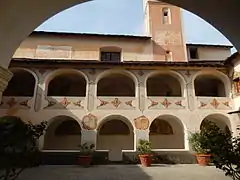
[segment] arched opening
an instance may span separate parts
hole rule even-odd
[[[195,95],[198,96],[215,97],[226,97],[225,85],[224,84],[218,77],[211,75],[201,75],[197,77],[194,82],[195,90]]]
[[[64,73],[62,74],[57,76],[52,79],[49,83],[48,87],[47,96],[70,96],[85,97],[86,95],[86,80],[83,76],[76,73]]]
[[[118,73],[114,73],[104,77],[98,81],[97,90],[97,96],[117,96],[134,97],[135,95],[135,84],[132,78],[126,75]]]
[[[178,79],[170,75],[164,74],[160,74],[149,77],[147,80],[147,96],[168,96],[181,97],[182,95],[181,85]]]
[[[114,150],[118,151],[127,150],[134,150],[134,137],[133,128],[131,124],[128,119],[125,118],[120,116],[112,116],[103,121],[103,123],[99,126],[98,130],[97,143],[97,149],[102,150],[110,150],[114,151]]]
[[[29,72],[25,70],[14,70],[13,73],[13,77],[8,84],[8,85],[6,89],[3,93],[3,96],[20,97],[33,97],[34,95],[35,88],[36,82],[35,77]]]
[[[151,143],[152,149],[183,149],[185,148],[184,143],[184,129],[182,124],[181,124],[180,120],[175,117],[171,116],[161,116],[157,118],[151,123],[150,128],[149,139]]]
[[[171,24],[171,12],[169,7],[164,7],[162,10],[162,20],[163,24]]]
[[[44,137],[44,150],[77,150],[80,148],[78,147],[81,143],[81,128],[78,122],[74,119],[70,117],[66,116],[57,116],[50,120],[51,123],[50,123],[48,128]]]
[[[226,116],[219,114],[211,114],[213,115],[208,115],[208,116],[204,118],[200,126],[200,130],[205,126],[208,121],[211,122],[215,123],[219,128],[225,132],[231,132],[231,126],[230,121]]]

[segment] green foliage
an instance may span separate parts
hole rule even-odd
[[[208,141],[207,137],[205,136],[206,135],[200,132],[194,132],[196,133],[191,133],[190,137],[189,138],[189,143],[190,143],[192,148],[195,153],[200,154],[207,154],[209,150],[204,148],[203,145],[204,143],[205,145],[205,141]]]
[[[151,147],[151,143],[150,142],[146,140],[140,139],[138,142],[137,150],[139,154],[151,154],[152,152]]]
[[[26,168],[33,167],[39,165],[41,161],[40,154],[38,147],[38,140],[43,134],[46,128],[47,124],[46,122],[42,122],[38,125],[34,125],[30,122],[26,123],[21,120],[20,118],[8,116],[9,117],[4,117],[0,118],[0,160],[1,158],[0,165],[0,180],[12,180],[16,179],[21,172]]]
[[[92,155],[94,151],[95,145],[91,143],[85,142],[84,144],[80,145],[79,144],[80,156],[88,156]]]
[[[203,142],[203,147],[208,149],[211,151],[209,151],[212,156],[212,161],[215,166],[220,169],[224,171],[227,176],[231,176],[233,180],[239,180],[240,178],[240,141],[239,137],[236,138],[232,137],[231,133],[230,132],[226,132],[219,128],[216,124],[211,122],[207,122],[205,128],[200,132],[203,134],[207,137],[208,141]]]

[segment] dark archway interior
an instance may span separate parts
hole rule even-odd
[[[75,150],[79,149],[79,145],[81,144],[81,128],[78,122],[74,119],[70,117],[66,116],[56,116],[52,121],[47,129],[44,139],[44,149],[47,150]]]
[[[75,96],[82,97],[86,96],[86,81],[84,77],[80,75],[76,74],[63,74],[56,77],[52,80],[50,82],[48,87],[48,91],[47,95],[50,96]]]
[[[129,76],[121,74],[111,74],[99,80],[97,90],[97,96],[135,96],[135,84],[134,82]]]
[[[216,97],[226,97],[225,87],[223,82],[221,80],[214,76],[208,75],[202,75],[198,77],[197,77],[194,82],[195,90],[195,95],[198,96]]]
[[[182,124],[181,125],[175,117],[167,116],[165,117],[161,117],[157,118],[152,122],[150,126],[149,139],[150,140],[152,149],[184,149],[185,146],[184,141],[184,132]]]
[[[108,120],[101,125],[98,131],[97,142],[97,149],[102,150],[109,150],[112,152],[120,152],[123,150],[133,150],[134,148],[134,138],[133,127],[129,124],[127,119],[122,120],[120,116],[119,119],[115,117],[109,120]]]
[[[101,128],[100,129],[99,134],[102,135],[129,135],[130,133],[129,127],[128,127],[126,123],[125,123],[121,120],[110,120],[103,124]]]
[[[150,77],[147,81],[147,96],[173,96],[178,97],[182,96],[181,87],[179,80],[169,75],[164,75],[164,74],[162,75],[158,75]]]
[[[35,86],[36,82],[34,77],[30,72],[22,70],[18,70],[18,71],[13,72],[13,77],[10,81],[7,87],[7,89],[3,92],[3,96],[7,96],[24,97],[30,97],[34,96],[34,94]]]

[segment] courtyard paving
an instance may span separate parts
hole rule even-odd
[[[94,166],[90,168],[84,168],[76,166],[43,166],[27,170],[20,175],[19,180],[160,180],[158,179],[167,180],[230,180],[231,178],[225,176],[223,172],[219,170],[214,167],[201,167],[197,165],[153,165],[152,167],[144,168],[139,165],[104,165],[100,166]]]

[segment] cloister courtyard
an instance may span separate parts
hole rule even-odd
[[[151,167],[144,168],[139,165],[110,165],[94,166],[90,168],[84,168],[77,166],[42,166],[37,168],[29,169],[25,171],[20,175],[19,180],[32,180],[34,176],[34,180],[160,180],[158,179],[167,180],[215,180],[230,180],[231,178],[225,176],[223,172],[217,169],[213,166],[202,167],[198,165],[193,164],[189,165],[163,165],[154,165]]]

